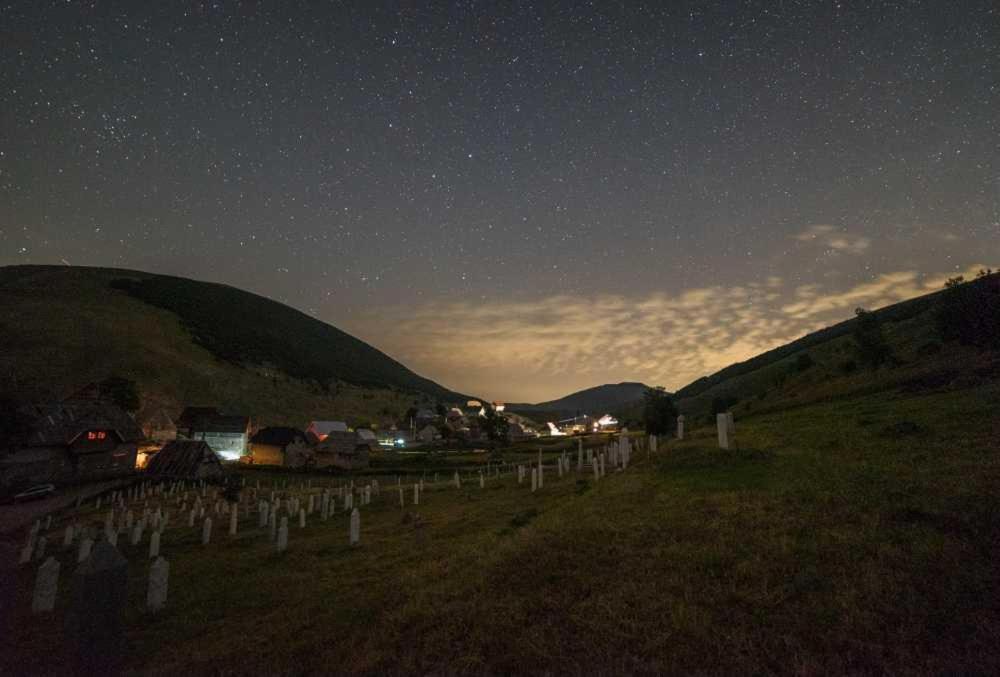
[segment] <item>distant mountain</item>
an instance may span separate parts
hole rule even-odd
[[[576,392],[555,400],[535,404],[521,403],[508,404],[506,409],[529,416],[546,412],[563,418],[581,414],[596,416],[613,411],[642,399],[644,392],[650,387],[642,383],[634,382],[624,382],[616,384],[605,384]]]
[[[266,421],[300,425],[314,415],[356,417],[360,420],[390,419],[414,403],[455,402],[469,399],[419,375],[377,349],[332,326],[278,302],[230,286],[128,270],[59,266],[0,266],[0,374],[1,385],[34,397],[65,396],[89,383],[114,374],[136,381],[143,397],[174,411],[185,405],[211,405],[259,416]]]

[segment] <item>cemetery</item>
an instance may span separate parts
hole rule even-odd
[[[995,652],[977,651],[999,629],[994,601],[998,575],[988,545],[997,543],[996,470],[968,464],[996,442],[992,431],[966,427],[962,419],[984,415],[996,387],[892,402],[871,396],[738,420],[725,413],[714,426],[687,420],[673,436],[624,435],[567,439],[535,450],[466,458],[446,471],[319,473],[236,469],[228,485],[206,481],[141,481],[40,520],[19,537],[6,655],[29,674],[58,672],[61,665],[144,672],[533,672],[788,671],[771,657],[796,655],[795,671],[851,671],[923,661],[932,672],[946,664],[984,673],[997,666]],[[917,420],[926,434],[916,451],[912,439],[883,434],[901,415]],[[968,626],[945,621],[961,614],[977,615],[983,622]]]

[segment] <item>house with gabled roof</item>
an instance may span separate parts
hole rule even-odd
[[[0,483],[8,486],[20,482],[34,483],[91,480],[135,473],[138,444],[145,438],[143,432],[132,417],[114,404],[105,400],[79,398],[63,402],[21,406],[16,413],[24,428],[11,439],[0,440]]]
[[[249,416],[241,415],[224,415],[214,407],[186,407],[176,422],[178,439],[197,440],[205,441],[223,460],[234,461],[247,454],[248,443],[251,432],[251,421]]]
[[[322,441],[330,434],[334,432],[341,433],[345,433],[349,431],[346,422],[330,420],[318,421],[315,420],[310,422],[305,431],[307,435],[314,435],[317,441]]]

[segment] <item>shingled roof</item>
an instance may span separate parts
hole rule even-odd
[[[221,476],[225,472],[219,457],[206,442],[199,440],[178,440],[169,442],[151,458],[146,468],[147,474],[163,477],[197,479]]]
[[[68,402],[38,405],[28,405],[19,410],[30,422],[25,441],[25,446],[62,446],[71,444],[81,433],[96,429],[113,430],[123,442],[137,442],[144,439],[144,434],[135,420],[124,411],[112,403],[101,400],[74,399]]]
[[[258,431],[250,440],[250,444],[257,444],[284,447],[297,441],[304,443],[309,443],[306,435],[300,430],[290,427],[273,426],[264,428]]]

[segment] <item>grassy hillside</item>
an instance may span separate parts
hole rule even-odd
[[[138,381],[147,408],[156,404],[177,411],[185,404],[219,405],[228,410],[261,416],[262,423],[281,422],[300,425],[313,416],[354,418],[359,422],[397,416],[414,402],[448,401],[462,397],[418,376],[370,346],[287,306],[226,286],[120,270],[71,267],[21,266],[0,268],[0,377],[26,397],[64,396],[93,381],[115,374]]]
[[[175,515],[162,543],[171,571],[169,607],[155,616],[141,611],[148,563],[142,547],[121,546],[130,561],[127,666],[145,673],[294,672],[620,674],[624,673],[995,674],[1000,670],[1000,532],[999,385],[995,382],[917,392],[901,386],[747,417],[737,423],[738,450],[719,451],[712,427],[695,428],[684,442],[666,441],[651,459],[637,453],[632,467],[595,484],[589,471],[560,479],[550,464],[544,488],[535,494],[509,476],[453,488],[443,483],[427,490],[419,505],[399,509],[394,477],[382,477],[383,495],[361,510],[362,544],[349,547],[347,516],[341,511],[325,523],[314,517],[305,529],[291,528],[289,552],[276,554],[251,514],[234,540],[220,530],[209,547]],[[11,580],[18,590],[8,636],[12,649],[0,659],[27,673],[50,672],[66,665],[61,638],[65,594],[53,616],[29,614],[32,568],[23,566]],[[92,507],[56,520],[52,538],[69,520],[103,518]],[[74,563],[57,549],[68,587]]]
[[[937,292],[873,311],[892,353],[891,363],[874,370],[866,369],[860,360],[851,334],[859,321],[854,318],[817,332],[696,381],[676,392],[675,400],[684,414],[709,420],[714,404],[721,403],[743,417],[759,411],[774,411],[837,397],[882,391],[897,387],[913,390],[932,390],[952,385],[962,386],[1000,378],[995,353],[961,345],[955,341],[942,341],[936,325],[936,314],[946,292]],[[997,287],[998,277],[994,275],[970,283],[966,288]]]

